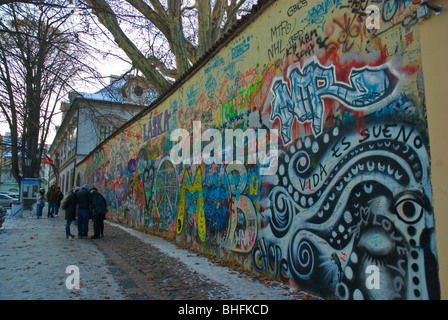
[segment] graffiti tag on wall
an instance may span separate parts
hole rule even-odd
[[[336,80],[335,70],[334,66],[324,67],[313,59],[301,69],[297,66],[290,67],[288,71],[288,78],[291,88],[281,79],[275,80],[272,89],[274,96],[272,106],[271,121],[278,117],[282,127],[281,134],[285,145],[292,141],[290,132],[293,120],[297,119],[300,123],[311,122],[314,136],[321,135],[324,118],[325,106],[322,98],[329,97],[336,99],[349,108],[363,111],[369,108],[370,112],[375,111],[373,106],[391,95],[395,86],[395,81],[389,69],[383,67],[377,68],[366,67],[350,70],[350,85]]]

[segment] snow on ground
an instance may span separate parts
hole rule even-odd
[[[37,219],[34,213],[25,211],[22,218],[8,216],[4,224],[0,229],[0,300],[58,300],[81,299],[89,300],[106,299],[113,299],[120,300],[125,299],[124,294],[117,282],[107,268],[106,258],[99,250],[93,241],[76,238],[72,241],[65,239],[65,221],[63,217],[47,218],[45,211],[41,219]],[[212,280],[223,284],[229,288],[232,299],[253,300],[292,300],[307,294],[286,288],[278,282],[271,282],[268,286],[244,274],[240,274],[226,267],[218,266],[210,260],[185,249],[179,249],[176,245],[161,238],[106,221],[111,224],[124,230],[172,257],[180,259],[189,268]],[[79,269],[80,289],[71,288],[75,282],[71,281],[75,273],[68,266],[75,266]],[[76,226],[72,224],[72,233],[76,234]]]
[[[72,241],[65,239],[65,221],[63,217],[47,218],[45,214],[40,220],[25,211],[23,218],[12,218],[8,216],[0,231],[0,300],[57,300],[84,299],[88,300],[107,299],[124,299],[123,292],[106,267],[105,257],[93,242],[77,239]],[[76,274],[66,268],[72,265],[77,266],[79,270],[80,289],[72,288],[76,282],[70,280]],[[76,227],[72,226],[72,230]]]

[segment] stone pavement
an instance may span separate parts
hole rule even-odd
[[[105,255],[109,270],[122,288],[126,297],[133,300],[147,299],[156,300],[189,299],[193,300],[215,299],[228,298],[228,292],[226,287],[207,278],[201,274],[188,268],[177,258],[171,257],[157,248],[130,234],[122,228],[106,223],[104,239],[92,240]]]
[[[312,300],[320,298],[287,287],[278,282],[262,280],[253,275],[221,265],[209,259],[185,249],[181,249],[167,240],[144,233],[107,221],[105,225],[105,237],[100,239],[77,239],[70,241],[65,238],[65,221],[62,217],[37,219],[32,214],[26,213],[22,219],[7,219],[0,231],[0,300],[177,300]],[[74,273],[66,268],[73,265],[79,269],[80,289],[70,288],[69,279]],[[76,234],[76,226],[72,225],[72,233]],[[89,234],[93,231],[91,224]]]

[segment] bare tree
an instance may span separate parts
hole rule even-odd
[[[45,143],[50,130],[54,125],[53,120],[55,115],[58,111],[57,106],[58,101],[65,96],[75,83],[85,80],[85,73],[95,71],[84,63],[87,53],[79,41],[79,34],[70,20],[73,12],[70,8],[71,1],[59,0],[49,5],[22,3],[12,3],[0,5],[0,96],[1,120],[7,122],[11,132],[12,174],[19,183],[21,173],[28,177],[38,176]],[[31,165],[27,167],[25,159],[31,159]]]
[[[170,86],[172,81],[182,76],[220,37],[226,33],[236,21],[239,15],[250,10],[254,1],[240,0],[198,0],[194,1],[170,0],[163,1],[157,0],[128,0],[124,1],[112,0],[85,0],[102,25],[112,34],[115,42],[126,54],[136,68],[152,83],[159,94],[165,92]]]

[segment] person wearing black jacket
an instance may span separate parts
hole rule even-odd
[[[72,222],[76,220],[76,201],[75,188],[74,186],[62,204],[62,209],[66,210],[65,211],[66,227],[66,238],[72,240],[75,236],[71,234],[71,232],[70,227]]]
[[[88,235],[88,228],[90,215],[91,205],[91,196],[89,191],[89,187],[86,183],[79,192],[76,193],[77,210],[78,224],[78,238],[85,239],[89,238]]]
[[[56,190],[57,190],[57,194],[58,198],[57,203],[55,207],[55,215],[57,218],[62,201],[64,197],[64,194],[62,192],[60,187],[57,187]]]
[[[96,239],[104,236],[104,221],[108,210],[106,201],[103,195],[98,192],[97,188],[93,187],[90,191],[92,198],[92,212],[93,216],[92,218],[94,222],[94,235],[90,238]]]
[[[55,184],[54,186],[53,184],[47,192],[46,197],[46,198],[48,202],[48,208],[47,217],[50,218],[54,218],[56,212],[56,208],[58,199],[58,197]]]

